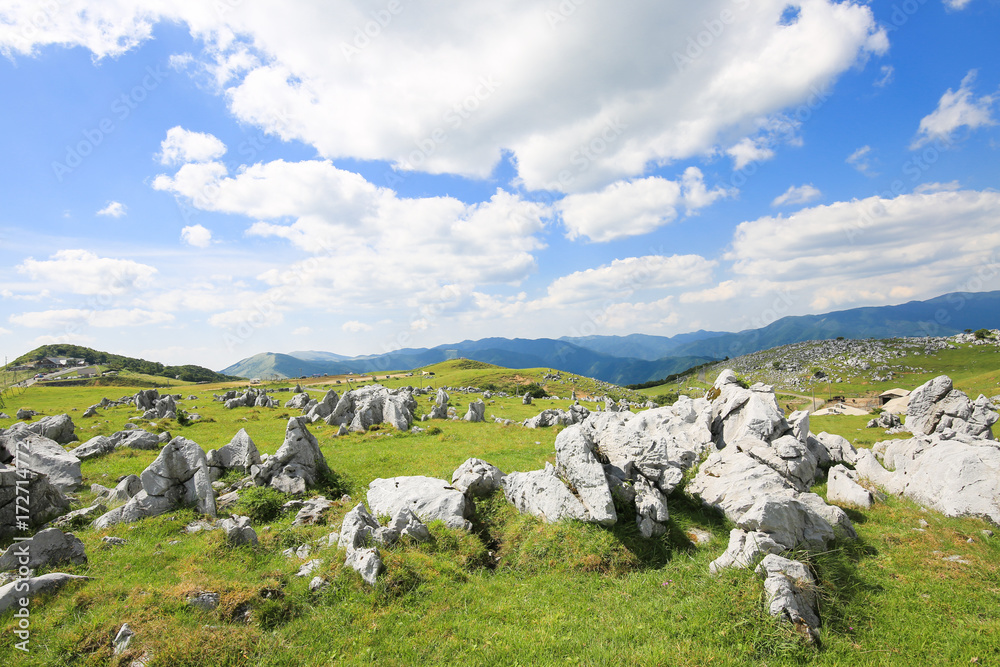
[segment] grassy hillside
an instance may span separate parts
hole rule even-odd
[[[9,363],[8,368],[50,357],[67,357],[82,358],[89,364],[102,365],[112,370],[127,371],[166,378],[182,380],[186,382],[212,381],[216,382],[235,379],[200,366],[190,365],[166,366],[161,363],[95,350],[87,347],[67,344],[54,344],[41,346],[21,356]]]
[[[291,527],[292,516],[256,523],[260,547],[227,549],[218,531],[184,532],[184,526],[197,517],[189,509],[102,531],[87,528],[74,531],[86,544],[89,564],[59,569],[93,578],[31,603],[31,654],[15,651],[14,618],[0,615],[0,662],[21,665],[127,665],[148,651],[151,665],[210,665],[443,664],[484,665],[594,664],[599,665],[713,664],[718,665],[989,664],[1000,660],[1000,540],[984,538],[982,521],[945,519],[904,500],[889,499],[866,512],[850,512],[861,539],[809,559],[824,586],[822,647],[809,647],[764,612],[762,582],[748,571],[709,575],[708,564],[724,550],[731,525],[679,492],[671,496],[668,534],[646,541],[627,519],[612,529],[570,522],[551,526],[517,514],[498,496],[478,504],[476,531],[470,535],[433,523],[431,543],[382,550],[388,568],[373,590],[343,564],[343,551],[315,551],[330,586],[312,594],[308,579],[295,576],[302,560],[285,558],[280,551],[329,534],[377,476],[424,475],[446,478],[467,457],[485,458],[507,472],[536,469],[553,460],[556,430],[435,420],[422,434],[399,434],[385,428],[339,438],[324,423],[310,427],[343,487],[319,489],[333,499],[346,490],[354,500],[336,503],[325,526]],[[204,418],[188,427],[169,421],[143,423],[129,407],[104,410],[92,421],[79,416],[85,407],[130,391],[96,387],[28,388],[18,402],[47,414],[70,412],[82,438],[116,432],[128,421],[196,440],[205,450],[222,446],[244,427],[263,453],[274,453],[281,444],[289,411],[249,408],[226,410],[210,398],[230,385],[185,386],[181,407]],[[465,386],[543,384],[551,394],[606,393],[600,382],[543,369],[511,370],[455,359],[429,368],[435,377],[401,375],[382,383]],[[125,450],[83,463],[84,484],[73,506],[90,504],[92,482],[111,486],[120,475],[142,472],[157,453]],[[524,407],[519,398],[488,399],[487,414],[519,420],[550,406],[566,407],[566,399],[543,399]],[[986,382],[986,350],[972,350],[965,359],[977,368],[940,368],[967,383]],[[864,445],[855,422],[816,419],[812,430],[829,430]],[[112,656],[112,639],[124,621],[137,633],[131,649],[121,656]],[[186,605],[187,596],[206,590],[221,593],[219,608],[205,612]],[[708,544],[694,544],[688,536],[694,528],[713,535]],[[126,545],[108,550],[100,539],[110,534],[126,539]],[[460,408],[479,396],[452,392],[452,404]],[[318,396],[334,382],[329,377],[305,388]],[[429,395],[419,399],[419,414],[429,410]],[[284,382],[266,385],[274,389],[293,386]],[[965,563],[942,560],[958,554]]]

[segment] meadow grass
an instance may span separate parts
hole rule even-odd
[[[16,652],[11,615],[0,616],[0,660],[7,665],[127,665],[148,651],[152,665],[324,665],[328,664],[597,665],[711,664],[716,665],[838,665],[989,664],[1000,661],[1000,539],[985,537],[986,523],[973,519],[947,519],[905,500],[889,498],[866,511],[849,510],[860,539],[834,545],[828,553],[805,556],[823,586],[821,647],[807,646],[787,627],[766,615],[761,582],[751,571],[708,572],[708,564],[725,549],[731,524],[681,491],[671,496],[668,534],[650,541],[640,536],[627,507],[612,529],[569,521],[551,525],[513,511],[500,494],[476,503],[475,529],[470,533],[431,523],[432,541],[420,545],[404,542],[382,552],[387,568],[373,589],[343,564],[344,552],[335,548],[314,552],[329,586],[310,593],[309,578],[294,576],[302,562],[280,552],[334,532],[374,478],[421,474],[444,478],[471,455],[492,462],[506,472],[537,469],[553,459],[556,430],[439,420],[417,423],[425,432],[400,434],[386,427],[340,438],[325,423],[310,425],[327,460],[353,499],[341,501],[332,487],[316,490],[336,500],[320,526],[293,527],[291,514],[256,525],[260,546],[227,548],[219,531],[184,532],[197,515],[190,508],[100,531],[88,528],[75,531],[87,547],[88,564],[57,569],[92,578],[31,602],[31,653]],[[188,427],[169,421],[145,422],[129,407],[105,409],[91,421],[78,417],[86,406],[130,392],[122,388],[32,387],[21,396],[23,405],[50,415],[71,410],[81,439],[112,433],[128,423],[193,439],[206,450],[224,445],[244,427],[262,452],[273,453],[281,445],[290,409],[226,408],[211,399],[224,385],[200,385],[182,389],[182,407],[203,417]],[[92,482],[110,486],[121,476],[142,471],[157,453],[123,450],[83,463],[84,485],[73,506],[90,503]],[[812,417],[812,430],[837,433],[863,447],[885,437],[880,430],[862,430],[867,417]],[[474,385],[519,375],[534,382],[536,372],[454,368],[437,373],[437,385]],[[487,413],[519,421],[547,407],[568,407],[568,400],[537,400],[531,407],[513,398],[488,400]],[[111,640],[124,621],[137,633],[129,652],[114,657]],[[211,612],[193,609],[186,600],[202,590],[221,594],[220,606]],[[451,393],[459,414],[478,396]],[[100,539],[109,534],[127,539],[126,545],[109,549]],[[690,535],[695,528],[713,535],[707,544],[694,544]],[[421,396],[417,414],[428,411],[431,403]],[[972,383],[989,370],[962,376]],[[418,385],[416,376],[390,382]],[[309,386],[316,397],[326,386]],[[293,380],[268,386],[293,387]],[[964,563],[943,560],[956,554]],[[284,402],[292,393],[274,393]]]

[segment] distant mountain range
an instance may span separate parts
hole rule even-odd
[[[351,357],[320,351],[257,354],[219,372],[248,378],[295,377],[318,374],[373,373],[417,368],[460,356],[511,368],[552,368],[623,385],[652,381],[708,361],[738,356],[796,342],[844,337],[853,339],[951,335],[970,329],[1000,327],[1000,291],[980,293],[953,293],[925,301],[916,301],[896,306],[858,308],[819,315],[784,317],[765,327],[733,333],[700,331],[667,337],[649,335],[566,337],[559,339],[517,339],[493,338],[442,345],[432,348],[410,348],[386,354]]]

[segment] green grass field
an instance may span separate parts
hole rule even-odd
[[[325,526],[291,527],[291,515],[255,527],[262,543],[256,548],[226,548],[218,531],[187,534],[181,529],[197,516],[188,509],[102,531],[76,530],[88,549],[89,564],[59,569],[93,578],[31,602],[31,653],[16,651],[15,619],[0,616],[0,659],[4,665],[127,665],[148,651],[152,665],[325,665],[329,664],[588,665],[925,665],[998,664],[1000,656],[1000,538],[985,538],[983,521],[946,519],[894,497],[866,512],[850,512],[861,539],[808,558],[824,586],[822,647],[804,646],[790,630],[765,614],[762,583],[749,571],[709,575],[708,564],[724,550],[731,525],[680,492],[671,496],[669,533],[657,540],[644,540],[627,518],[611,529],[576,523],[550,525],[517,514],[500,495],[478,504],[476,528],[472,535],[432,523],[433,541],[422,545],[402,544],[382,551],[388,569],[373,589],[365,585],[336,548],[318,552],[329,587],[314,594],[308,590],[309,577],[294,576],[301,562],[282,557],[281,550],[329,534],[377,476],[426,475],[445,478],[470,455],[488,460],[506,471],[537,469],[553,459],[556,430],[434,420],[422,434],[400,434],[385,428],[338,438],[326,424],[311,425],[326,458],[355,501],[335,504]],[[32,387],[17,398],[19,405],[47,414],[70,413],[81,439],[117,431],[128,421],[195,440],[206,450],[223,445],[244,427],[262,452],[273,453],[282,443],[288,409],[226,409],[210,398],[227,387],[198,385],[180,388],[183,408],[204,418],[185,428],[174,422],[144,423],[131,408],[110,408],[89,421],[79,416],[88,405],[135,392],[125,387]],[[435,366],[435,378],[398,378],[384,384],[433,386],[538,381],[549,369],[465,368],[460,361]],[[91,502],[90,483],[111,485],[122,475],[141,472],[157,453],[124,450],[83,463],[84,484],[73,507]],[[861,446],[870,446],[881,432],[864,430],[863,418],[814,417],[811,430],[839,433]],[[567,407],[567,400],[538,400],[530,407],[513,398],[488,401],[486,414],[519,421],[547,407]],[[983,363],[970,369],[946,369],[963,389],[987,383],[996,369]],[[219,608],[199,612],[186,604],[188,596],[206,589],[222,594]],[[130,650],[113,656],[112,639],[124,621],[137,633]],[[693,527],[712,533],[711,543],[695,546],[687,536]],[[108,550],[100,540],[105,534],[126,538],[128,544]],[[604,393],[594,381],[578,379],[577,392]],[[463,414],[471,397],[453,392],[451,403]],[[574,385],[569,381],[547,388],[566,397]],[[418,414],[429,411],[429,396],[421,396]],[[948,555],[960,555],[965,563],[944,561]],[[307,387],[318,397],[326,385]]]

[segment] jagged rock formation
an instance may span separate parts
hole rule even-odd
[[[275,454],[263,460],[260,466],[251,468],[251,476],[258,486],[270,486],[286,493],[295,494],[304,494],[307,489],[315,485],[323,475],[329,474],[330,470],[315,438],[307,429],[304,417],[293,417],[288,420],[284,442]]]
[[[448,410],[450,397],[446,391],[442,388],[437,391],[435,403],[428,417],[430,419],[448,419]]]
[[[398,430],[403,431],[409,430],[413,421],[413,413],[417,405],[410,388],[390,390],[376,383],[359,389],[347,392],[340,398],[332,412],[325,420],[327,424],[334,426],[346,424],[350,432],[365,432],[375,425],[382,423],[388,423]]]
[[[18,465],[29,470],[46,475],[50,483],[64,491],[72,491],[80,485],[83,479],[79,459],[68,452],[55,441],[33,431],[23,424],[17,424],[0,434],[0,462],[9,465]]]
[[[228,444],[216,450],[209,450],[206,455],[211,481],[215,481],[219,479],[231,470],[238,470],[245,474],[250,474],[254,466],[259,466],[261,462],[260,455],[253,441],[244,429],[240,429]]]
[[[490,496],[501,487],[501,481],[505,475],[500,469],[478,458],[470,458],[464,462],[452,474],[452,486],[472,498],[482,498]]]
[[[163,448],[158,456],[140,475],[142,489],[124,505],[113,510],[94,521],[94,527],[100,529],[119,523],[136,521],[144,517],[157,516],[180,506],[195,506],[200,513],[216,516],[216,506],[205,453],[197,443],[177,436]]]
[[[911,392],[906,422],[906,428],[916,435],[941,434],[944,439],[961,436],[994,440],[991,428],[1000,417],[994,409],[989,399],[982,395],[973,403],[966,394],[953,388],[951,379],[945,375],[937,377]]]
[[[21,567],[35,569],[39,567],[66,563],[85,564],[87,559],[83,542],[71,533],[64,533],[57,528],[48,528],[37,533],[30,539],[12,545],[0,555],[0,571],[12,570]]]
[[[27,528],[35,528],[59,516],[69,510],[70,502],[60,489],[51,483],[46,475],[26,469],[20,469],[0,463],[0,539],[6,539],[25,529],[19,527],[18,522],[24,520],[27,524]],[[22,499],[18,505],[17,497],[27,500],[27,507]]]
[[[456,489],[444,480],[421,476],[386,478],[371,481],[367,495],[368,505],[375,514],[380,515],[395,516],[400,510],[407,509],[411,511],[424,522],[440,520],[450,527],[471,530],[473,524],[468,520],[472,515],[472,508],[464,493]]]

